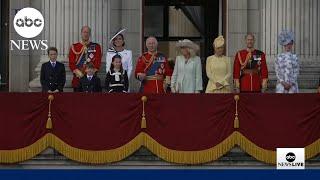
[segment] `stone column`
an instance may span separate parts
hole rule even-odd
[[[283,51],[282,47],[278,43],[278,35],[283,29],[292,30],[295,34],[295,40],[294,52],[299,56],[301,63],[301,72],[299,78],[299,84],[301,89],[305,89],[304,92],[311,92],[315,90],[309,90],[317,87],[320,71],[320,17],[319,19],[320,2],[316,0],[260,0],[261,18],[261,46],[268,56],[268,63],[273,84],[275,84],[274,60],[277,55]]]
[[[244,36],[247,34],[248,30],[248,0],[227,0],[227,31],[227,48],[226,46],[227,54],[228,56],[233,57],[237,51],[244,48]]]
[[[9,91],[12,92],[20,92],[27,91],[28,87],[29,77],[29,70],[30,52],[28,51],[20,51],[15,49],[11,51],[9,50]],[[10,9],[9,14],[10,12],[9,27],[9,40],[17,40],[24,39],[16,33],[12,23],[14,19],[14,17],[18,9],[22,9],[22,8],[30,6],[30,0],[10,0]]]
[[[68,64],[68,58],[69,48],[72,43],[79,41],[80,37],[80,30],[83,25],[89,25],[92,29],[92,40],[102,45],[103,47],[103,56],[101,68],[99,75],[103,83],[104,82],[105,74],[105,57],[110,37],[121,27],[127,29],[126,36],[126,48],[133,50],[134,65],[135,67],[136,60],[141,51],[141,36],[140,32],[142,32],[141,20],[142,0],[60,0],[38,0],[41,5],[41,10],[44,16],[46,22],[42,38],[47,39],[50,46],[57,46],[60,55],[58,59],[66,65],[67,77],[66,91],[70,91],[72,74],[70,71]],[[48,61],[47,55],[43,52],[41,58],[37,60],[37,64],[35,68],[36,76],[29,84],[31,91],[40,91],[40,70],[42,63]],[[131,84],[133,89],[137,89],[137,83],[132,77]]]
[[[57,47],[59,54],[58,60],[64,63],[67,71],[67,76],[66,91],[71,90],[71,83],[72,75],[68,63],[68,55],[70,46],[74,43],[80,41],[80,32],[82,26],[87,25],[92,28],[92,41],[100,44],[103,48],[103,52],[107,51],[108,40],[110,36],[110,24],[109,20],[110,14],[110,0],[42,0],[38,2],[41,9],[39,9],[44,16],[45,22],[45,27],[42,33],[42,39],[48,40],[49,46],[53,46]],[[30,91],[41,91],[40,78],[40,69],[43,62],[49,61],[46,52],[41,52],[40,61],[35,59],[38,62],[35,68],[35,78],[29,83]],[[103,79],[105,72],[105,56],[103,56],[101,68],[99,76]]]

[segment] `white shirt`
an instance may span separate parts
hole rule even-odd
[[[87,75],[87,79],[91,81],[93,77],[93,75],[89,76],[90,75]]]
[[[55,61],[51,61],[50,59],[51,66],[54,67],[56,66],[57,62]]]
[[[122,56],[122,63],[123,69],[127,71],[128,77],[130,79],[133,67],[132,62],[132,52],[133,51],[124,49],[123,51],[119,52],[117,52],[111,49],[109,49],[107,53],[106,60],[106,72],[108,72],[110,71],[110,67],[112,62],[112,57],[118,54],[121,56]]]

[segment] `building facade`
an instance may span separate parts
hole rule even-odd
[[[126,28],[126,46],[133,51],[134,64],[144,49],[144,41],[146,34],[146,22],[152,27],[158,27],[157,21],[148,20],[151,16],[146,16],[146,10],[147,0],[9,0],[1,0],[1,34],[8,33],[9,36],[1,36],[1,73],[8,90],[12,92],[40,91],[40,68],[42,63],[48,60],[47,56],[45,51],[28,51],[10,50],[7,46],[11,40],[18,40],[22,39],[15,31],[11,23],[17,11],[25,7],[33,7],[41,11],[45,19],[45,28],[41,35],[35,38],[39,40],[48,40],[49,46],[57,46],[59,53],[58,60],[66,64],[67,74],[67,80],[66,89],[71,88],[71,81],[72,75],[68,67],[68,52],[70,45],[80,40],[80,30],[83,25],[89,25],[92,29],[92,40],[102,45],[104,54],[103,59],[104,63],[109,39],[120,28]],[[176,6],[172,3],[169,8],[168,22],[163,22],[165,26],[172,27],[171,32],[175,35],[164,38],[160,41],[160,50],[165,51],[171,59],[175,57],[174,41],[180,38],[189,37],[200,43],[201,47],[209,50],[200,52],[204,62],[206,55],[212,53],[210,42],[219,34],[223,34],[227,40],[226,54],[232,58],[237,51],[245,47],[244,36],[249,32],[255,33],[257,39],[256,47],[266,52],[271,81],[269,86],[273,87],[275,83],[275,77],[273,64],[275,56],[283,49],[277,44],[277,35],[284,29],[289,29],[295,32],[296,37],[295,52],[299,55],[301,62],[301,74],[299,78],[300,87],[306,92],[314,92],[317,87],[320,74],[320,2],[316,0],[218,0],[213,8],[218,19],[214,21],[206,34],[200,28],[202,19],[206,19],[206,13],[198,13],[198,22],[194,11],[193,22],[191,17],[185,17],[181,11],[175,10]],[[41,168],[43,164],[50,165],[61,165],[79,166],[74,163],[64,159],[51,149],[32,161],[20,165],[23,167],[35,164]],[[153,157],[150,153],[143,151],[131,158],[132,161],[116,164],[125,167],[134,165],[144,157],[146,162],[155,161],[149,165],[166,165]],[[237,161],[240,165],[247,166],[247,164],[241,162],[241,157],[237,159],[232,154],[211,165],[225,166],[231,163],[229,161]],[[244,159],[251,162],[250,166],[266,166],[256,162],[242,153]],[[131,76],[132,89],[138,90],[138,82]],[[105,70],[103,62],[99,75],[104,79]],[[310,164],[319,164],[319,158],[315,158]],[[9,16],[4,16],[7,6]],[[235,153],[241,154],[240,150],[236,148]],[[153,15],[158,17],[158,12]],[[138,162],[140,165],[145,163]]]
[[[271,80],[270,84],[272,88],[275,82],[273,62],[275,57],[283,48],[277,44],[277,36],[282,29],[289,29],[295,32],[296,37],[295,52],[300,56],[302,69],[300,77],[300,86],[308,92],[316,88],[320,74],[320,20],[319,15],[320,3],[316,0],[219,0],[217,4],[212,4],[210,8],[215,11],[218,21],[212,24],[211,31],[204,36],[197,26],[197,22],[207,24],[211,21],[200,22],[209,15],[205,13],[199,13],[198,18],[179,18],[179,9],[174,6],[168,22],[161,22],[176,34],[183,34],[174,38],[160,40],[160,49],[168,53],[169,58],[174,58],[174,53],[168,51],[173,50],[175,40],[186,36],[186,29],[197,28],[191,37],[203,44],[202,49],[208,50],[200,55],[204,61],[206,55],[212,53],[210,42],[219,34],[223,34],[227,40],[227,55],[233,57],[238,50],[244,48],[244,36],[249,32],[255,33],[257,39],[256,47],[266,52]],[[89,25],[92,29],[92,40],[103,45],[104,56],[108,46],[108,39],[120,28],[126,28],[126,48],[133,50],[134,62],[144,49],[144,40],[147,30],[146,23],[157,28],[157,21],[148,21],[155,18],[146,12],[147,6],[153,0],[79,0],[11,0],[9,4],[9,11],[8,22],[1,21],[8,24],[9,34],[9,40],[17,40],[22,39],[15,31],[11,23],[17,11],[25,7],[33,7],[41,11],[45,20],[45,27],[42,33],[35,39],[48,40],[49,46],[56,46],[59,51],[59,60],[68,65],[68,49],[72,43],[79,41],[80,37],[80,30],[83,25]],[[14,49],[9,51],[8,63],[1,66],[7,66],[7,72],[2,72],[2,77],[7,77],[8,90],[12,92],[40,91],[39,75],[41,64],[47,60],[46,51],[22,51]],[[66,65],[68,71],[66,88],[70,88],[71,73]],[[137,82],[131,77],[132,88],[137,90]],[[104,63],[100,72],[100,76],[105,76]],[[191,25],[184,27],[178,24],[186,24],[193,22],[194,27]],[[183,0],[182,5],[188,4],[188,0]],[[156,18],[161,13],[153,14]],[[206,0],[199,0],[200,4]],[[165,41],[171,41],[165,45]],[[191,2],[190,6],[195,6]],[[206,39],[210,39],[206,44]],[[172,1],[178,3],[180,1]]]

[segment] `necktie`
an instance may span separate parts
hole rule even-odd
[[[92,79],[91,75],[90,77],[89,75],[88,80],[91,81]]]
[[[54,61],[52,64],[53,69],[54,67],[55,69],[56,64]]]

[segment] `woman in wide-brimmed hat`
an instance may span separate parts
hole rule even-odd
[[[113,57],[116,55],[120,55],[122,58],[122,65],[124,70],[127,71],[128,77],[130,79],[132,72],[133,67],[132,60],[132,51],[130,50],[125,49],[125,41],[124,34],[126,30],[127,29],[122,29],[118,31],[114,34],[114,36],[110,39],[109,44],[109,48],[106,57],[106,72],[108,73],[110,70],[111,65]]]
[[[284,48],[284,52],[278,55],[278,56],[275,61],[275,70],[277,78],[277,82],[276,91],[278,93],[298,93],[299,91],[298,85],[299,65],[299,61],[297,55],[292,53],[292,51],[294,43],[294,34],[290,31],[283,30],[280,34],[278,38],[279,40],[279,44],[283,46]]]
[[[213,46],[215,53],[215,54],[207,58],[206,66],[206,70],[209,81],[207,86],[206,93],[230,93],[231,91],[230,85],[231,75],[232,70],[231,69],[231,60],[227,57],[224,55],[225,41],[223,37],[224,36],[220,36],[214,40]]]
[[[199,93],[203,90],[202,77],[202,70],[200,57],[195,54],[199,51],[199,46],[191,41],[186,39],[185,40],[179,41],[176,45],[181,54],[181,55],[177,56],[176,59],[174,70],[171,80],[171,89],[173,93]]]

